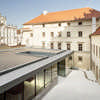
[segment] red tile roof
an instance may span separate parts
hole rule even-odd
[[[92,34],[91,35],[91,36],[96,35],[100,35],[100,27]]]
[[[94,10],[96,9],[88,8],[89,7],[85,8],[75,9],[70,10],[62,11],[47,13],[46,15],[42,14],[39,16],[23,24],[24,25],[36,24],[47,23],[55,22],[70,21],[76,20],[91,19],[93,17],[99,18],[100,16],[100,11]]]

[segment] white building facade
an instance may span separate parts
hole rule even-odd
[[[99,81],[100,84],[100,27],[90,36],[91,42],[91,69],[94,73],[96,77],[97,81]]]
[[[17,44],[17,27],[12,25],[7,25],[7,22],[6,17],[2,16],[1,15],[0,13],[0,45],[14,46],[18,45]]]
[[[70,50],[74,51],[73,57],[72,55],[72,59],[75,62],[70,64],[74,64],[72,66],[81,68],[85,69],[89,69],[90,67],[90,41],[89,36],[92,32],[94,28],[94,31],[99,25],[100,19],[95,17],[93,19],[92,17],[88,19],[84,18],[85,19],[79,19],[81,18],[76,19],[63,21],[63,17],[61,21],[51,21],[52,18],[53,20],[54,15],[58,15],[64,17],[68,17],[63,13],[67,13],[70,11],[64,11],[66,12],[50,13],[44,14],[24,24],[23,28],[30,28],[31,31],[29,32],[24,32],[23,35],[23,39],[22,44],[25,44],[27,46],[33,46],[38,48],[39,47],[50,49],[57,49]],[[90,11],[90,8],[81,8],[83,9],[78,9],[74,10],[74,14],[75,12],[76,14],[78,10],[80,14],[80,10],[83,11],[81,10],[87,11],[89,9]],[[71,59],[67,59],[69,60],[68,65],[69,66],[71,61],[70,61]],[[44,22],[46,18],[47,21],[47,22]],[[38,22],[40,19],[40,22],[39,24]],[[73,13],[72,9],[70,12],[72,12]],[[72,17],[72,15],[67,15],[70,16]],[[60,15],[63,14],[64,16]],[[48,21],[49,19],[51,22]],[[52,17],[51,18],[51,19],[48,18]],[[41,22],[42,21],[43,19],[43,22]],[[43,18],[44,16],[45,18]],[[56,18],[55,20],[57,20]],[[77,15],[76,16],[77,18]],[[36,22],[37,21],[37,24]]]

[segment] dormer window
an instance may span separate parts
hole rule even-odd
[[[79,22],[78,25],[82,25],[82,22]]]

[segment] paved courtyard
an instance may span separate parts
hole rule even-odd
[[[58,84],[49,92],[48,93],[42,100],[100,100],[100,85],[97,85],[99,84],[95,82],[95,78],[92,72],[88,71],[90,72],[86,71],[86,73],[88,77],[89,78],[86,78],[85,73],[82,71],[78,70],[74,70],[65,78],[61,78],[60,76]]]

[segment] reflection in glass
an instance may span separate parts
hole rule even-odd
[[[32,99],[35,95],[35,78],[31,78],[28,80],[24,81],[24,100],[28,100]]]
[[[38,72],[36,75],[36,92],[39,93],[44,87],[44,71],[40,71],[42,72]]]
[[[46,69],[45,74],[45,86],[47,86],[51,80],[51,67],[50,67]]]
[[[0,94],[0,100],[4,100],[4,94]]]
[[[54,64],[52,67],[52,79],[56,78],[57,76],[57,64]]]

